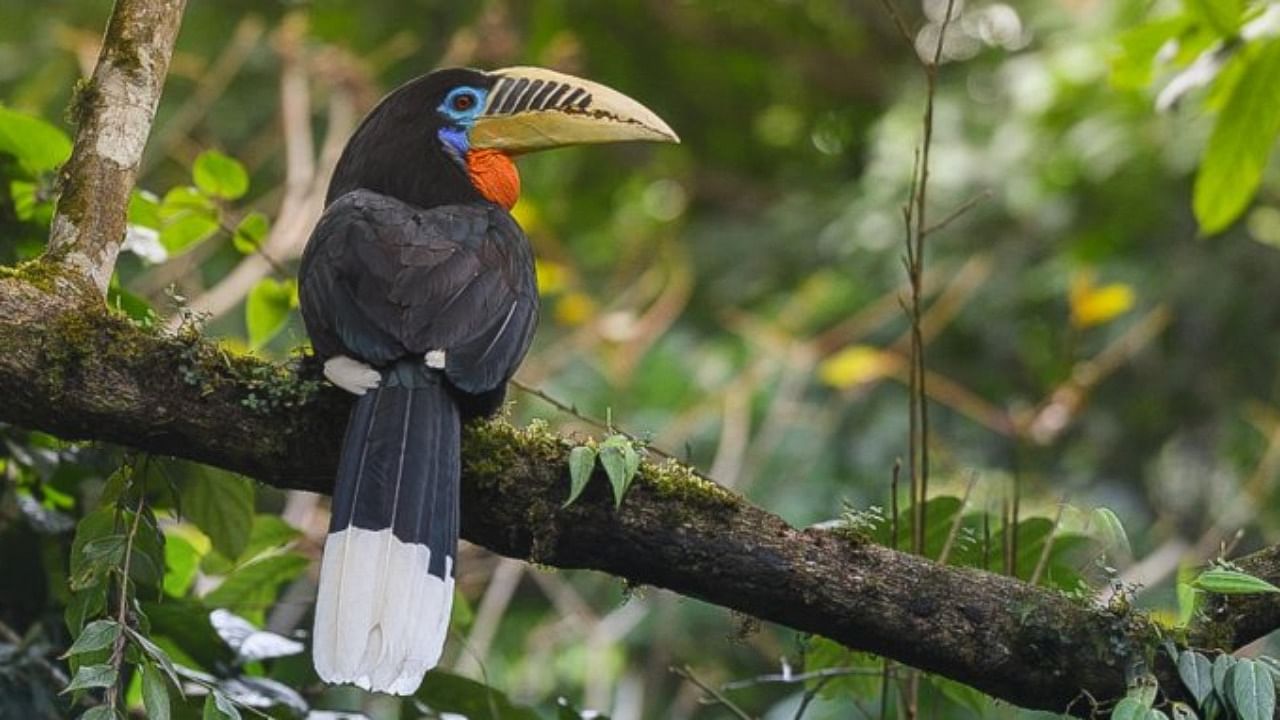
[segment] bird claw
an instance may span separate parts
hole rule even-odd
[[[438,349],[427,352],[424,356],[424,362],[427,367],[435,369],[444,369],[446,364],[446,352]]]
[[[340,356],[331,357],[325,361],[323,371],[326,378],[337,387],[355,395],[362,396],[370,390],[378,387],[381,381],[381,375],[368,364],[347,356]]]

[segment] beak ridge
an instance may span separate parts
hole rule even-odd
[[[486,101],[486,105],[470,134],[472,147],[497,149],[509,152],[526,152],[578,144],[628,141],[679,142],[678,136],[658,115],[634,99],[599,83],[546,69],[533,67],[514,67],[492,72],[497,80]]]

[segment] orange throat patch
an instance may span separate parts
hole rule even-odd
[[[515,205],[520,193],[520,181],[518,172],[512,158],[498,149],[469,150],[466,157],[470,180],[483,197],[510,210]]]

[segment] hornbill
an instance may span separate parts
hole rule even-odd
[[[441,69],[411,81],[390,93],[370,112],[348,142],[335,169],[323,213],[308,242],[299,271],[300,306],[307,331],[328,380],[356,396],[342,446],[320,576],[313,637],[314,666],[322,680],[402,695],[413,693],[441,656],[452,604],[459,522],[460,422],[495,412],[533,337],[539,305],[531,246],[509,211],[518,199],[519,179],[512,157],[520,153],[575,144],[635,140],[679,142],[674,132],[657,115],[629,97],[597,83],[540,68],[519,67],[489,72],[466,69]]]

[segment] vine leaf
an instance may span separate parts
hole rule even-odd
[[[586,445],[582,445],[571,449],[569,456],[569,465],[571,485],[569,496],[561,507],[567,507],[577,499],[585,487],[590,478],[597,459],[597,450],[593,447]]]
[[[104,649],[110,646],[120,634],[121,628],[117,621],[106,619],[94,621],[85,626],[69,649],[64,653],[63,658]]]
[[[1205,571],[1191,583],[1194,588],[1217,594],[1229,595],[1238,594],[1253,594],[1275,592],[1280,592],[1280,588],[1262,579],[1246,573],[1221,567],[1214,567]]]
[[[1231,691],[1233,703],[1241,720],[1270,720],[1274,714],[1276,702],[1274,682],[1270,672],[1263,666],[1253,660],[1240,660],[1232,673]]]
[[[615,507],[620,507],[624,496],[639,467],[639,456],[629,439],[622,435],[614,434],[601,443],[599,450],[599,459],[606,472],[613,487],[615,499]]]
[[[1177,661],[1179,676],[1196,701],[1197,705],[1202,706],[1213,691],[1212,665],[1207,657],[1194,651],[1188,650],[1182,652]]]

